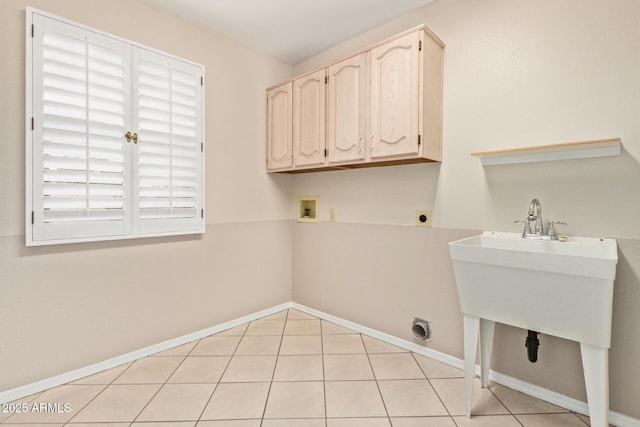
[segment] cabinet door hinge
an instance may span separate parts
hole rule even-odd
[[[31,213],[31,224],[34,225],[35,223],[35,214],[33,210]]]
[[[31,29],[31,37],[34,38],[35,34],[35,26],[36,25],[32,24]]]
[[[421,143],[421,135],[418,135],[418,145],[422,144]]]
[[[35,120],[33,116],[31,119],[31,126],[32,130],[35,130]]]
[[[423,50],[422,49],[422,40],[419,40],[419,51]]]

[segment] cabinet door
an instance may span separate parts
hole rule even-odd
[[[365,146],[366,134],[366,110],[367,106],[366,93],[366,52],[333,65],[328,69],[327,132],[328,158],[330,163],[362,161],[366,158]]]
[[[292,114],[292,84],[289,82],[267,91],[267,166],[268,170],[289,168],[292,167],[292,124],[291,120]]]
[[[416,32],[377,47],[371,53],[371,158],[411,155],[418,154],[419,145],[418,141],[419,127],[419,60],[420,56],[419,47],[419,33]]]
[[[293,134],[294,162],[295,166],[323,165],[325,161],[325,70],[323,69],[293,81]]]

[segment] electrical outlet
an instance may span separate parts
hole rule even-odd
[[[421,227],[431,227],[432,225],[432,211],[430,210],[417,210],[415,213],[415,225]]]
[[[335,222],[336,220],[336,213],[335,208],[330,208],[329,211],[329,221],[331,222]]]

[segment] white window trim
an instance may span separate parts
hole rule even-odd
[[[26,49],[25,68],[25,136],[26,140],[25,177],[25,240],[26,246],[36,246],[60,244],[133,239],[151,237],[188,235],[204,233],[206,228],[205,213],[205,155],[206,151],[205,136],[205,84],[204,80],[205,66],[148,46],[120,37],[32,7],[26,7],[25,45]],[[200,68],[202,72],[200,114],[201,119],[200,128],[200,133],[202,148],[200,159],[200,169],[201,179],[199,191],[199,204],[201,208],[201,220],[198,228],[185,231],[164,231],[142,232],[134,230],[129,234],[48,240],[34,240],[33,225],[34,206],[33,199],[33,172],[34,132],[32,131],[33,101],[32,75],[33,71],[33,43],[32,30],[34,22],[34,13],[81,29],[125,43],[136,48],[143,49]],[[132,212],[128,212],[133,216]]]

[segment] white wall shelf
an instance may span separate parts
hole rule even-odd
[[[538,146],[470,153],[472,157],[480,158],[483,166],[524,163],[573,159],[612,156],[621,154],[621,138],[611,138],[598,140],[566,143]]]

